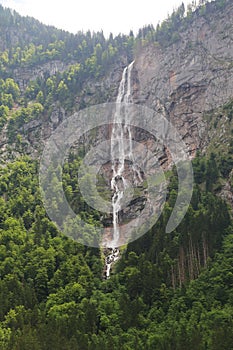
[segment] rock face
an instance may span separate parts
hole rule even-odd
[[[133,102],[161,112],[176,128],[186,145],[186,151],[190,158],[194,157],[197,150],[205,151],[208,146],[210,134],[210,127],[206,120],[205,115],[228,102],[233,96],[233,4],[231,3],[225,13],[220,9],[207,17],[201,16],[194,17],[191,26],[180,33],[180,40],[167,48],[163,48],[158,45],[151,44],[140,48],[136,55],[131,78]],[[132,131],[133,138],[139,142],[144,142],[149,149],[152,141],[143,131],[139,132]],[[120,216],[120,223],[131,218],[131,214],[136,212],[132,202],[128,209],[123,210]],[[228,181],[221,192],[221,196],[232,203],[232,190]],[[163,149],[163,154],[158,157],[160,164],[167,168],[170,163],[169,154]],[[144,198],[138,197],[135,202],[140,212],[140,201]],[[230,20],[226,22],[226,12]]]
[[[15,80],[18,84],[21,90],[25,90],[28,85],[29,82],[38,79],[36,78],[40,78],[42,79],[46,77],[47,76],[45,75],[50,76],[54,75],[59,72],[61,73],[65,71],[72,63],[73,62],[67,63],[58,60],[54,60],[50,62],[49,62],[39,65],[28,67],[30,66],[26,67],[15,68],[13,71],[13,75]]]
[[[197,150],[206,150],[209,139],[209,127],[205,118],[205,114],[221,106],[233,97],[233,3],[229,3],[225,10],[219,9],[205,16],[195,15],[190,25],[179,32],[180,39],[168,47],[162,47],[158,44],[148,44],[139,48],[135,55],[135,62],[133,67],[131,81],[132,87],[133,103],[144,105],[154,110],[161,111],[176,128],[187,146],[187,153],[193,158]],[[127,64],[126,58],[122,58],[117,65],[113,66],[105,78],[99,81],[88,81],[86,85],[87,93],[84,98],[86,105],[96,104],[97,100],[103,102],[115,101],[123,69]],[[106,130],[102,129],[96,136],[100,140],[106,134]],[[146,135],[136,135],[136,140],[141,142]]]
[[[206,112],[226,103],[233,95],[233,4],[232,2],[224,12],[220,9],[207,17],[201,16],[194,17],[192,24],[182,32],[180,32],[180,40],[167,48],[162,48],[159,46],[151,45],[141,48],[136,55],[135,64],[135,68],[137,76],[135,79],[135,102],[146,105],[152,109],[163,108],[171,122],[176,126],[187,145],[189,153],[193,155],[196,149],[205,147],[205,138],[208,128],[204,121],[203,116]]]
[[[131,80],[132,99],[134,103],[146,106],[154,110],[159,111],[175,126],[185,143],[187,154],[193,157],[198,149],[202,151],[206,149],[210,137],[209,126],[204,115],[230,100],[233,96],[233,4],[230,0],[226,8],[215,10],[207,15],[200,15],[196,13],[188,26],[179,31],[179,39],[168,47],[163,47],[155,43],[147,44],[138,48],[135,54],[135,62],[133,66]],[[85,106],[108,102],[115,102],[124,67],[128,65],[126,56],[122,56],[102,78],[90,78],[85,82],[85,86],[77,94],[75,101],[77,105],[77,109],[81,108],[81,102]],[[27,152],[32,153],[36,150],[41,150],[45,142],[60,123],[69,116],[68,112],[57,103],[54,103],[43,120],[39,118],[26,124],[19,130],[23,135],[23,142],[28,145]],[[23,91],[30,81],[40,77],[51,76],[56,73],[65,71],[73,62],[66,63],[58,60],[45,63],[40,66],[16,68],[11,74],[19,84]],[[87,135],[87,142],[92,137],[92,144],[109,138],[111,126],[107,130],[103,127],[93,135]],[[148,145],[153,141],[141,130],[133,131],[134,140]],[[165,169],[169,162],[169,153],[162,149],[159,158],[160,163]],[[0,136],[1,151],[5,152],[7,144],[6,129]],[[149,147],[153,152],[153,147]]]
[[[135,54],[135,61],[132,72],[132,94],[134,103],[145,105],[155,110],[161,111],[176,127],[187,146],[187,152],[193,158],[197,149],[205,149],[208,141],[208,127],[204,117],[206,113],[228,101],[233,95],[233,4],[230,0],[226,8],[212,10],[206,15],[195,14],[189,24],[184,29],[179,31],[179,39],[168,47],[162,47],[158,44],[154,43],[139,47]],[[77,93],[76,102],[77,106],[87,106],[102,103],[115,101],[123,69],[128,64],[126,56],[122,56],[104,76],[87,80],[81,92]],[[58,72],[62,72],[75,62],[65,62],[57,60],[33,67],[23,67],[15,69],[12,73],[13,78],[19,83],[21,89],[24,90],[30,81],[34,80],[38,77],[52,76]],[[36,133],[38,141],[43,145],[44,141],[49,137],[51,133],[68,114],[56,102],[52,108],[52,114],[47,116],[46,120],[38,120],[23,127],[25,142],[29,139],[32,144],[35,133],[38,128],[43,130]],[[96,135],[98,139],[102,137],[101,132]]]

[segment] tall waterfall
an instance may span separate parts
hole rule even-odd
[[[127,104],[132,103],[131,84],[131,74],[134,62],[134,61],[124,68],[118,91],[116,102],[116,111],[114,117],[114,121],[111,136],[111,159],[112,167],[111,190],[113,191],[112,200],[113,224],[113,238],[110,245],[112,249],[111,253],[106,258],[106,278],[109,278],[110,274],[111,264],[119,258],[119,251],[118,249],[120,236],[119,217],[119,213],[121,209],[123,198],[124,200],[125,191],[129,185],[128,182],[124,176],[125,166],[125,159],[131,161],[135,184],[137,181],[136,177],[138,177],[141,181],[140,172],[136,171],[136,167],[134,163],[133,154],[132,136],[128,118],[127,112],[123,119],[122,104]]]
[[[131,75],[134,63],[134,61],[124,68],[118,91],[116,102],[116,108],[111,136],[111,160],[112,168],[111,189],[113,193],[112,197],[113,229],[113,236],[112,241],[108,244],[111,248],[111,253],[105,258],[105,268],[106,278],[109,278],[112,263],[119,259],[119,251],[118,247],[120,242],[120,237],[119,214],[122,209],[123,200],[127,197],[127,188],[130,189],[131,185],[137,185],[143,181],[139,168],[134,159],[133,150],[133,142],[130,124],[130,116],[127,112],[127,104],[133,103],[131,88],[132,88]],[[130,169],[131,173],[131,182],[125,178],[125,171]],[[126,169],[126,160],[128,163],[128,169]]]
[[[124,121],[122,115],[121,111],[122,103],[128,104],[132,102],[131,91],[131,72],[133,67],[134,61],[129,64],[131,65],[124,68],[121,81],[119,87],[118,93],[116,101],[117,102],[116,109],[112,131],[111,140],[111,153],[112,171],[111,188],[113,192],[112,200],[113,220],[113,233],[112,248],[118,246],[119,236],[120,235],[119,228],[119,212],[121,209],[121,203],[124,196],[125,189],[127,188],[127,181],[124,177],[125,163],[126,158],[133,161],[132,142],[131,130],[129,125],[124,125]],[[125,150],[129,147],[129,154],[125,154]],[[125,144],[127,136],[128,145]],[[125,122],[129,122],[127,120]]]

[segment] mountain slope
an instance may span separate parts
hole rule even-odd
[[[218,350],[231,349],[233,337],[232,325],[233,309],[232,232],[233,226],[231,214],[233,174],[232,170],[233,102],[232,1],[216,0],[193,9],[189,7],[186,13],[182,4],[166,21],[155,29],[151,26],[142,28],[137,37],[122,35],[105,39],[102,33],[79,33],[75,35],[46,26],[31,18],[26,18],[0,6],[0,150],[1,154],[0,181],[0,349],[5,350],[65,350],[132,349],[158,350],[167,349]],[[63,121],[75,112],[96,104],[116,101],[123,70],[134,58],[131,86],[133,102],[163,114],[174,124],[185,142],[187,155],[192,159],[194,174],[194,187],[192,199],[186,215],[178,227],[170,233],[165,233],[166,224],[171,214],[179,191],[178,176],[168,151],[163,149],[159,161],[169,181],[167,197],[163,212],[157,223],[143,237],[121,248],[121,260],[112,268],[110,280],[103,279],[104,259],[103,250],[84,246],[63,235],[48,217],[43,205],[38,176],[41,154],[45,143]],[[90,146],[108,138],[110,126],[88,132],[77,143],[68,156],[63,167],[62,182],[65,195],[72,208],[85,223],[93,225],[111,225],[111,217],[89,207],[83,198],[77,176],[82,159]],[[154,137],[139,128],[132,131],[136,141],[149,147]],[[84,225],[77,230],[88,238],[94,233]],[[51,172],[49,185],[58,186],[56,171]],[[109,192],[99,178],[101,195],[108,198]],[[58,203],[51,199],[51,206],[56,210]],[[92,189],[88,176],[83,181]]]

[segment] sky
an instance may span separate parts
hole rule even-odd
[[[130,29],[137,35],[138,29],[148,24],[152,24],[155,26],[164,19],[176,8],[181,4],[182,0],[143,0],[139,1],[135,0],[116,0],[114,1],[108,0],[31,0],[0,0],[1,5],[14,9],[22,15],[32,16],[45,24],[54,25],[55,27],[76,33],[80,30],[87,31],[87,30],[96,31],[102,30],[107,37],[111,31],[115,36],[120,33],[129,34]],[[192,0],[183,0],[185,6]]]

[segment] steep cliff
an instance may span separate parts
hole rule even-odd
[[[233,4],[229,2],[228,6],[224,10],[220,9],[206,15],[201,16],[197,13],[190,24],[186,29],[179,32],[179,40],[168,47],[163,48],[158,45],[150,45],[143,48],[136,54],[135,67],[137,71],[136,98],[137,103],[143,103],[152,108],[164,108],[170,121],[175,124],[187,144],[190,155],[194,154],[196,149],[205,149],[207,145],[209,126],[205,119],[205,114],[228,102],[233,96]]]
[[[229,2],[224,8],[213,9],[210,4],[203,15],[198,10],[193,15],[192,19],[184,29],[181,24],[178,29],[179,39],[164,48],[158,43],[137,44],[135,51],[135,63],[132,74],[134,103],[145,105],[153,109],[162,109],[167,118],[176,126],[187,145],[187,150],[192,157],[198,149],[205,150],[209,140],[209,125],[205,118],[206,113],[214,110],[228,102],[233,97],[233,47],[232,43],[233,37],[233,4]],[[107,70],[101,78],[87,78],[82,92],[76,91],[75,108],[79,109],[82,103],[87,106],[103,102],[115,101],[123,68],[127,63],[126,58],[122,56]],[[15,68],[11,71],[11,75],[23,91],[28,86],[29,82],[38,79],[45,79],[67,70],[69,66],[75,65],[75,61],[66,62],[54,60],[34,67]],[[54,102],[54,106],[47,121],[48,125],[43,127],[47,129],[55,120],[60,108]],[[31,126],[34,130],[35,124],[24,125],[24,130],[30,133]],[[45,133],[41,138],[46,138],[50,133]]]

